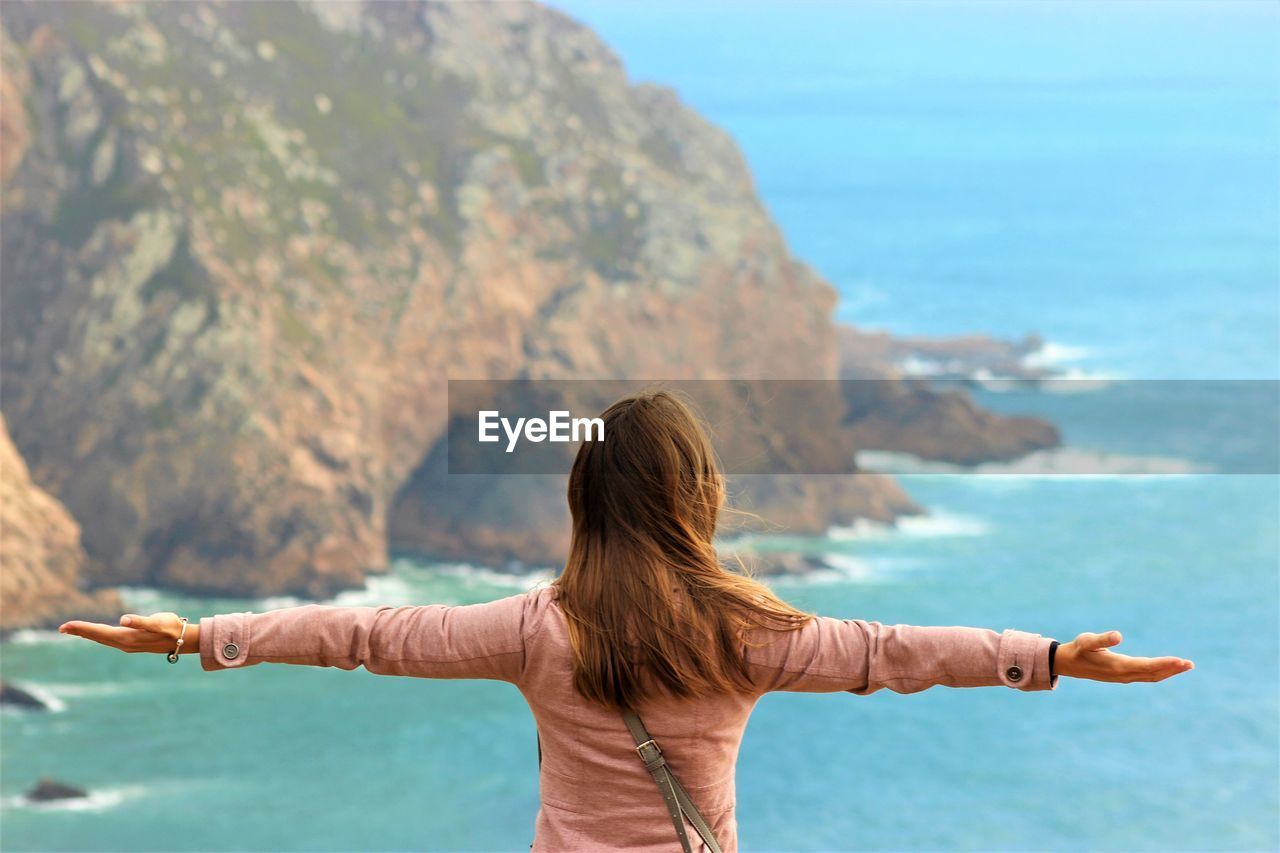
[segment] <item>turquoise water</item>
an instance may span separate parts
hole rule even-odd
[[[564,3],[616,45],[635,75],[668,83],[740,141],[794,250],[837,284],[842,318],[906,333],[1041,331],[1082,371],[1139,378],[1279,378],[1280,59],[1266,49],[1280,19],[1270,5],[1084,4],[700,5]],[[785,598],[826,614],[898,622],[1016,627],[1066,639],[1083,630],[1122,629],[1130,652],[1187,656],[1198,669],[1160,686],[1063,682],[1055,693],[936,689],[913,696],[767,696],[752,719],[738,769],[740,840],[744,849],[1273,850],[1280,846],[1280,480],[1275,475],[1065,478],[921,475],[902,478],[932,517],[894,532],[871,530],[793,543],[830,556],[833,571],[808,581],[777,584]],[[495,683],[413,680],[285,666],[206,674],[193,662],[120,655],[51,634],[25,634],[3,647],[4,677],[42,687],[63,706],[46,716],[2,713],[0,844],[4,849],[275,850],[526,849],[538,798],[533,724],[516,689]],[[1073,444],[1107,454],[1215,461],[1225,438],[1210,431],[1172,447],[1144,441],[1141,420],[1098,417],[1106,395],[1061,400],[999,397],[992,404],[1054,411]],[[392,575],[337,603],[472,602],[524,589],[534,578],[507,579],[399,558]],[[96,797],[78,809],[27,807],[17,797],[43,774],[90,787]],[[286,605],[289,601],[188,600],[135,589],[129,606],[198,614]]]
[[[593,27],[619,52],[632,78],[673,85],[688,103],[732,134],[747,156],[762,196],[796,253],[832,281],[841,293],[840,318],[862,325],[913,334],[1038,332],[1075,354],[1080,368],[1134,378],[1274,378],[1280,374],[1280,154],[1280,4],[1256,2],[1065,3],[982,0],[967,3],[711,2],[564,0],[555,4]]]

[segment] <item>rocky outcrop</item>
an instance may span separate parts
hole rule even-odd
[[[790,255],[733,142],[661,87],[630,85],[618,59],[589,31],[557,12],[525,3],[157,4],[14,3],[4,6],[6,105],[5,139],[16,139],[0,220],[0,376],[14,440],[40,481],[79,518],[98,582],[154,584],[214,593],[327,595],[387,566],[388,546],[500,563],[510,554],[552,556],[563,541],[559,492],[518,505],[508,489],[440,481],[429,464],[441,445],[448,377],[719,377],[836,378],[839,358],[830,287]],[[745,497],[759,511],[783,510],[802,529],[822,529],[833,514],[913,512],[914,506],[889,479],[866,477],[775,484]]]
[[[30,691],[4,680],[0,680],[0,705],[32,711],[46,711],[51,710],[50,706],[38,696]]]
[[[88,792],[84,789],[50,778],[43,778],[24,796],[27,802],[46,802],[70,799],[88,798]]]
[[[81,545],[79,527],[63,505],[32,482],[28,470],[9,437],[4,418],[0,416],[0,554],[0,635],[19,628],[50,627],[71,618],[114,620],[122,612],[119,598],[109,590],[86,591],[86,567],[89,561]],[[13,699],[12,687],[6,684],[2,692]]]
[[[975,465],[985,462],[1017,459],[1034,451],[1056,446],[1062,441],[1056,426],[1038,418],[996,415],[981,408],[962,390],[934,388],[919,380],[890,381],[873,380],[847,382],[843,385],[849,405],[847,421],[853,441],[859,449],[905,453],[923,459],[962,465]]]
[[[1050,377],[1054,372],[1029,360],[1044,347],[1042,339],[1031,335],[1019,341],[1005,341],[981,335],[937,339],[895,338],[881,332],[870,332],[845,326],[839,329],[840,373],[847,406],[845,417],[853,444],[860,450],[891,451],[925,459],[963,465],[1017,459],[1029,453],[1059,445],[1062,437],[1056,427],[1040,418],[996,415],[977,406],[961,384],[975,377],[996,376],[1032,381]],[[911,377],[919,372],[935,377],[934,382]]]

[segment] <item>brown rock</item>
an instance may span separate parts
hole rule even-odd
[[[25,796],[28,801],[35,802],[45,802],[68,799],[85,798],[89,795],[86,790],[47,777],[41,779]]]
[[[121,611],[121,604],[115,593],[109,590],[85,591],[87,557],[80,543],[79,527],[63,505],[32,482],[27,467],[11,441],[3,419],[0,415],[0,541],[0,634],[21,628],[54,626],[68,619],[115,619]]]
[[[996,415],[979,408],[963,390],[937,390],[918,380],[894,381],[870,380],[845,382],[844,386],[849,406],[847,419],[854,443],[859,449],[892,451],[909,454],[925,459],[967,465],[1015,459],[1037,450],[1057,446],[1061,439],[1057,428],[1040,418]]]
[[[555,561],[564,543],[562,495],[517,502],[509,485],[442,483],[430,463],[443,435],[448,377],[836,378],[838,359],[832,288],[796,259],[760,203],[738,147],[664,88],[629,85],[620,62],[590,31],[558,13],[534,4],[372,3],[338,17],[309,4],[225,5],[139,4],[124,16],[110,5],[10,1],[2,26],[17,49],[14,81],[29,79],[30,144],[9,179],[0,225],[0,372],[13,439],[40,482],[78,517],[95,581],[147,583],[213,593],[326,595],[386,568],[389,541],[397,547],[485,560]],[[750,506],[806,531],[861,512],[882,518],[914,507],[890,479],[860,477],[753,488]],[[314,45],[332,66],[320,91],[304,44]],[[275,44],[266,75],[262,56],[233,46]],[[157,85],[155,67],[163,61],[182,86]],[[179,108],[183,122],[159,120]]]
[[[33,693],[7,681],[0,680],[0,705],[6,705],[27,710],[50,711],[49,705]]]

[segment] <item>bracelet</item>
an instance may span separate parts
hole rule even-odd
[[[174,650],[167,655],[167,660],[171,665],[177,662],[179,653],[184,641],[185,634],[189,620],[185,617],[180,617],[182,627],[180,635],[176,642],[176,646]]]

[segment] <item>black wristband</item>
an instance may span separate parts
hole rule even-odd
[[[1056,651],[1059,645],[1059,641],[1053,640],[1049,648],[1048,661],[1050,678],[1051,680],[1055,677],[1054,666]]]

